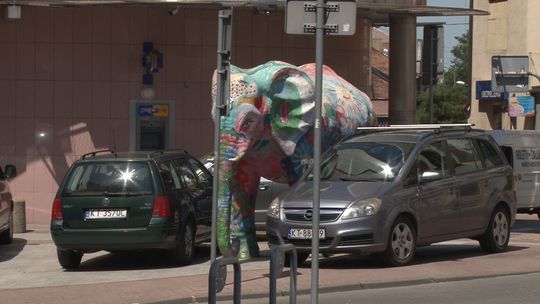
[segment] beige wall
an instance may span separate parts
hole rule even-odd
[[[168,16],[168,8],[130,7],[41,8],[24,6],[21,20],[0,20],[0,102],[0,165],[16,164],[20,175],[14,179],[12,187],[15,197],[25,199],[27,203],[27,222],[32,223],[48,223],[54,194],[68,167],[85,152],[116,146],[119,151],[128,149],[128,116],[129,100],[140,98],[143,69],[141,65],[143,41],[152,41],[165,57],[165,68],[155,76],[156,99],[174,100],[175,104],[175,143],[177,148],[184,148],[196,155],[201,155],[213,149],[213,124],[210,118],[210,80],[216,65],[217,13],[216,9],[181,9],[176,16]],[[234,10],[234,35],[233,64],[243,67],[252,67],[273,59],[283,60],[298,65],[314,61],[314,39],[310,36],[291,36],[284,33],[282,11],[266,15],[254,14],[252,10]],[[370,84],[370,23],[365,20],[358,20],[356,35],[349,37],[330,37],[326,39],[325,62],[339,74],[361,89],[367,90]]]
[[[495,55],[530,55],[529,67],[531,72],[538,74],[540,70],[540,28],[538,24],[538,12],[540,12],[540,0],[511,0],[490,4],[488,0],[474,0],[474,8],[490,12],[489,16],[473,17],[472,53],[471,112],[470,122],[483,129],[493,129],[501,125],[503,129],[511,129],[511,124],[507,113],[501,113],[501,106],[494,106],[489,102],[479,102],[475,98],[475,83],[479,80],[491,80],[491,58]],[[517,118],[517,129],[523,129],[525,121],[523,118]],[[539,85],[538,81],[534,77],[530,77],[530,85]]]

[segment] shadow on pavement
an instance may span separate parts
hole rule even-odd
[[[19,238],[13,238],[13,239],[12,243],[4,245],[0,245],[0,262],[4,262],[10,260],[18,255],[23,249],[27,244],[27,240]]]
[[[182,267],[182,266],[174,264],[170,259],[166,250],[145,250],[143,251],[132,251],[108,253],[100,256],[83,261],[80,266],[76,271],[80,272],[91,271],[114,271],[133,270],[156,269],[162,269]],[[195,253],[195,257],[191,265],[194,265],[206,263],[210,258],[210,248],[202,247],[197,247]]]
[[[540,234],[540,220],[536,219],[532,219],[534,220],[516,220],[511,230],[512,232],[533,233],[535,233]]]
[[[479,245],[460,245],[434,244],[434,245],[418,248],[415,256],[409,265],[418,265],[427,264],[435,262],[454,261],[462,260],[470,258],[490,255],[494,255],[482,251]],[[374,269],[386,268],[390,267],[378,259],[375,254],[371,256],[356,254],[342,254],[319,259],[319,268],[324,269]],[[509,246],[505,252],[517,251],[526,249],[529,247],[513,246]],[[307,268],[312,267],[309,260],[298,268]]]

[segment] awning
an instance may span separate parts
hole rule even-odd
[[[210,6],[255,7],[259,7],[275,9],[283,9],[286,3],[286,0],[250,0],[252,1],[240,0],[219,1],[211,0],[15,0],[1,0],[0,4],[5,5],[10,5],[15,4],[25,6],[67,7],[71,6],[108,5],[120,6],[125,5],[138,5],[193,6]],[[393,14],[423,16],[464,16],[489,15],[489,13],[481,10],[461,8],[430,6],[418,6],[402,5],[379,3],[373,3],[373,0],[358,0],[357,4],[359,16],[370,19],[375,23],[387,23],[389,15]]]

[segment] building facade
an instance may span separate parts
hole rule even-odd
[[[134,102],[145,102],[146,95],[142,81],[146,70],[142,65],[143,43],[152,42],[155,50],[163,54],[163,68],[153,74],[153,101],[164,101],[170,107],[166,114],[171,122],[171,136],[169,148],[182,148],[198,156],[213,150],[214,128],[211,118],[211,81],[217,58],[217,8],[181,8],[173,15],[166,6],[92,6],[55,8],[23,6],[20,19],[0,19],[0,88],[4,95],[0,97],[0,165],[16,164],[19,174],[12,182],[13,197],[26,200],[27,223],[47,224],[50,219],[50,208],[59,184],[70,165],[83,154],[102,149],[127,150],[133,146],[133,121],[138,114],[131,106]],[[281,60],[296,65],[314,62],[315,37],[306,35],[286,35],[283,28],[284,11],[280,10],[267,14],[257,14],[253,9],[239,8],[234,11],[232,63],[241,67],[253,67],[271,60]],[[325,64],[360,89],[369,92],[371,88],[371,21],[359,18],[355,36],[327,37],[325,41]]]
[[[510,118],[508,110],[508,102],[501,100],[480,100],[476,98],[476,85],[478,81],[492,80],[492,70],[491,61],[493,56],[529,56],[529,72],[540,75],[540,28],[538,24],[538,14],[540,10],[540,1],[534,0],[473,0],[473,8],[488,11],[491,15],[473,17],[472,28],[472,53],[470,90],[471,94],[471,109],[470,122],[483,129],[540,129],[540,123],[535,123],[536,117],[524,117]],[[540,84],[535,77],[529,77],[529,89]]]

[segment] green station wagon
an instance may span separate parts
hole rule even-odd
[[[57,248],[58,259],[61,266],[67,269],[79,267],[83,254],[103,250],[112,252],[147,249],[165,249],[173,262],[180,264],[189,264],[193,260],[195,243],[208,240],[210,234],[212,202],[212,178],[208,170],[195,158],[184,151],[170,151],[119,153],[113,153],[109,151],[97,151],[85,155],[71,166],[59,188],[53,203],[50,228],[53,240]]]

